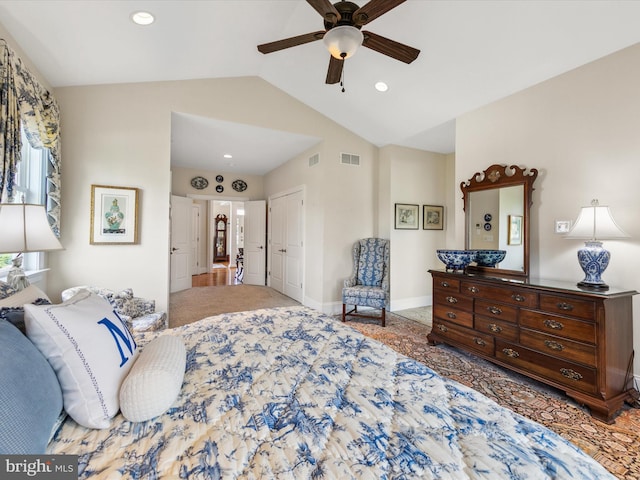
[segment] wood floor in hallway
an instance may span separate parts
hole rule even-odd
[[[237,285],[243,283],[236,281],[236,267],[234,263],[230,266],[228,262],[224,262],[216,265],[223,265],[224,267],[213,268],[207,273],[192,276],[192,287],[214,286]]]

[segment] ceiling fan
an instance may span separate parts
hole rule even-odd
[[[326,84],[334,84],[340,81],[342,74],[345,60],[354,54],[357,48],[361,45],[408,64],[415,60],[419,54],[420,50],[367,31],[361,31],[362,26],[379,17],[407,0],[371,0],[361,7],[352,2],[344,0],[331,4],[329,0],[306,0],[324,19],[325,29],[268,43],[258,45],[258,50],[264,54],[270,53],[322,39],[331,54],[326,80]]]

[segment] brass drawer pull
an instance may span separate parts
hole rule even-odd
[[[477,337],[474,337],[474,341],[477,345],[482,346],[486,346],[486,342],[482,339]]]
[[[490,331],[495,333],[499,333],[502,331],[502,327],[498,326],[500,325],[494,324],[493,323],[488,325]]]
[[[523,302],[525,301],[525,297],[519,294],[514,294],[510,297],[514,300],[518,302]]]
[[[451,296],[447,296],[446,299],[446,301],[450,303],[455,304],[458,302],[457,298]]]
[[[443,280],[440,284],[441,286],[446,288],[450,287],[450,284],[448,282],[444,281]]]
[[[447,312],[446,315],[449,319],[456,319],[457,317],[457,315],[453,312]]]
[[[439,330],[443,332],[447,332],[448,331],[447,327],[441,324],[438,324],[437,326]]]
[[[546,340],[544,343],[549,349],[557,351],[561,351],[565,348],[564,347],[561,343],[554,341]]]
[[[502,312],[503,311],[499,308],[494,306],[490,306],[486,308],[489,312],[495,315],[500,315]]]
[[[480,291],[479,290],[477,287],[473,286],[469,287],[468,288],[468,289],[471,293],[476,294]]]
[[[563,302],[561,302],[557,304],[557,306],[560,310],[569,311],[573,310],[573,305]]]
[[[543,323],[547,327],[551,329],[558,330],[562,330],[565,326],[560,322],[553,320],[549,319],[545,319]]]
[[[513,358],[517,358],[519,357],[519,353],[516,351],[512,349],[508,348],[504,348],[503,351],[504,354],[508,356]]]
[[[575,380],[577,381],[582,379],[583,377],[581,374],[571,369],[563,368],[559,370],[563,376],[570,379]]]

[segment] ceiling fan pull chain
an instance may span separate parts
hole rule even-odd
[[[342,61],[343,63],[343,68],[341,74],[341,79],[340,84],[342,93],[345,93],[344,83],[345,69],[344,71],[345,62],[344,57]]]

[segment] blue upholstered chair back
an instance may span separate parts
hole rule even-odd
[[[390,293],[389,282],[389,275],[390,255],[389,240],[377,238],[366,238],[356,242],[352,248],[353,268],[351,277],[344,282],[343,297],[343,302],[356,305],[374,306],[378,308],[388,306]],[[373,287],[373,291],[370,289],[362,290],[358,287]]]

